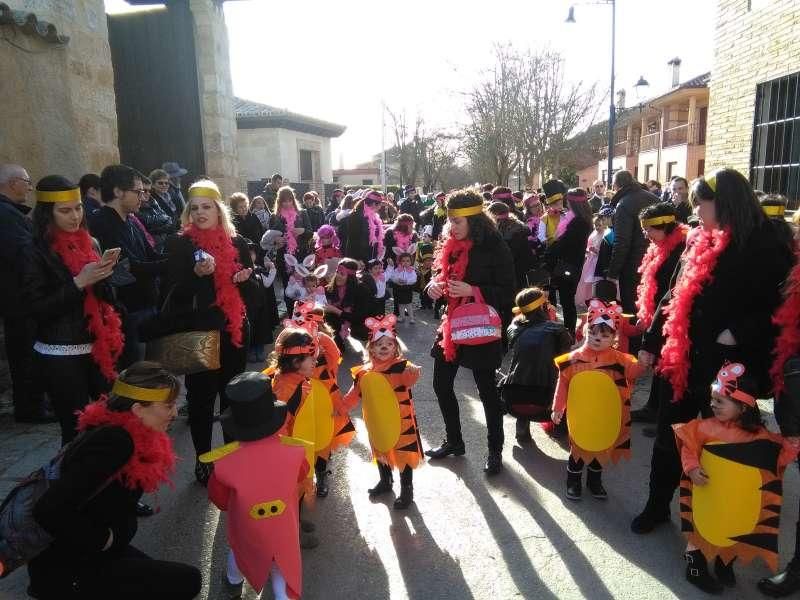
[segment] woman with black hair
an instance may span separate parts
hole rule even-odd
[[[392,249],[386,249],[384,242],[384,232],[383,223],[378,212],[379,207],[385,201],[383,196],[380,192],[369,190],[356,202],[351,213],[344,218],[346,233],[344,237],[340,234],[343,245],[343,254],[365,265],[372,259],[378,258],[383,259],[386,252]]]
[[[181,383],[157,363],[139,361],[121,373],[106,397],[90,404],[78,415],[79,436],[66,449],[60,461],[59,478],[52,480],[33,508],[34,519],[54,538],[49,547],[29,562],[30,584],[27,595],[40,600],[103,600],[109,598],[124,600],[190,600],[200,593],[202,578],[200,572],[190,565],[153,559],[131,545],[137,530],[137,505],[143,493],[151,493],[168,480],[174,469],[176,459],[167,429],[177,412],[176,405]]]
[[[773,224],[781,242],[793,251],[795,247],[794,232],[791,226],[785,219],[785,213],[788,202],[787,198],[780,194],[766,194],[759,197],[759,203],[765,215]]]
[[[465,449],[461,428],[458,403],[453,387],[458,368],[463,367],[472,370],[478,393],[484,409],[487,427],[488,455],[484,471],[491,476],[502,471],[502,452],[503,444],[502,411],[495,383],[495,371],[501,363],[503,351],[499,330],[496,340],[476,345],[457,345],[453,339],[450,322],[456,308],[480,292],[486,304],[499,313],[502,306],[513,294],[514,280],[513,260],[511,253],[491,219],[483,211],[483,197],[475,191],[466,189],[453,192],[447,199],[448,223],[445,228],[443,245],[437,253],[436,265],[440,272],[428,286],[427,293],[434,301],[446,296],[449,303],[431,353],[434,360],[433,385],[445,424],[446,436],[439,447],[425,452],[432,459],[440,459],[450,455],[464,455]]]
[[[526,287],[526,273],[533,268],[535,259],[528,240],[530,232],[527,226],[519,220],[516,213],[511,211],[507,203],[502,201],[494,201],[488,208],[489,215],[495,223],[503,239],[509,247],[514,261],[515,283],[515,292]],[[513,302],[510,297],[507,302],[510,307]]]
[[[585,191],[579,188],[573,188],[566,193],[567,213],[561,217],[556,228],[554,241],[547,248],[544,259],[552,276],[552,284],[558,291],[558,299],[562,309],[564,325],[574,338],[577,319],[577,309],[575,303],[575,297],[584,261],[586,244],[592,229],[592,214]]]
[[[23,302],[36,323],[34,355],[38,371],[60,422],[62,445],[73,439],[76,432],[76,412],[105,392],[116,377],[116,364],[123,347],[121,319],[114,306],[113,290],[108,282],[119,254],[119,249],[111,249],[102,255],[96,242],[89,235],[78,186],[58,174],[41,178],[36,187],[36,205],[33,215],[33,247],[23,255],[22,276]]]
[[[699,411],[706,417],[709,413],[710,385],[725,360],[747,364],[749,372],[758,383],[760,396],[770,392],[767,372],[776,332],[771,319],[781,300],[781,286],[792,264],[792,255],[776,236],[774,226],[765,217],[746,178],[733,169],[724,169],[693,181],[691,194],[702,226],[690,234],[672,286],[671,298],[662,312],[653,317],[665,316],[663,328],[664,340],[658,364],[661,384],[657,432],[652,454],[649,497],[644,510],[632,521],[631,528],[635,533],[647,533],[670,518],[669,506],[680,478],[681,465],[671,425],[695,419]],[[639,360],[648,367],[654,363],[655,355],[643,349]]]

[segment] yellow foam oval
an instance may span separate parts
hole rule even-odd
[[[762,476],[757,468],[729,460],[713,454],[704,449],[701,454],[700,463],[703,469],[709,477],[709,483],[703,486],[693,486],[692,497],[692,507],[694,526],[697,533],[712,544],[721,547],[728,547],[737,543],[729,538],[751,533],[756,527],[761,510],[761,496]]]
[[[308,446],[305,447],[306,457],[310,467],[309,476],[313,476],[313,471],[315,460],[316,430],[315,405],[312,394],[309,394],[302,404],[295,417],[290,436],[311,442]]]
[[[618,388],[609,375],[601,371],[583,371],[573,376],[568,391],[566,414],[570,437],[577,446],[589,452],[601,452],[611,448],[619,436],[622,425],[622,404]]]
[[[369,372],[362,376],[360,382],[360,387],[362,399],[362,414],[367,427],[371,444],[374,449],[380,452],[387,452],[395,447],[399,438],[401,423],[399,406],[395,392],[389,382],[384,375],[374,372]]]
[[[314,404],[315,430],[314,447],[315,451],[321,451],[329,446],[333,438],[334,428],[333,411],[333,404],[331,396],[325,385],[319,379],[311,379],[311,392],[310,399],[313,399]]]

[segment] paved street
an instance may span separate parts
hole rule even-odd
[[[534,427],[535,447],[520,448],[514,441],[514,420],[506,419],[505,472],[488,482],[482,472],[486,431],[481,407],[469,371],[462,371],[457,382],[468,455],[425,465],[415,473],[415,505],[405,513],[392,510],[393,495],[371,503],[366,492],[377,480],[377,470],[370,460],[364,423],[357,418],[358,439],[332,461],[331,494],[318,502],[310,513],[322,542],[317,549],[304,552],[304,599],[433,599],[588,598],[599,600],[614,598],[703,598],[683,579],[683,539],[675,522],[677,509],[673,507],[673,524],[643,538],[629,533],[629,521],[644,506],[651,442],[635,425],[632,460],[607,470],[605,481],[610,496],[607,503],[588,497],[574,504],[563,497],[567,451]],[[141,521],[135,544],[153,556],[184,561],[201,566],[205,582],[202,598],[218,599],[226,549],[224,518],[207,501],[204,489],[194,482],[191,444],[186,421],[182,418],[172,427],[178,452],[184,459],[174,479],[175,489],[166,488],[145,500],[162,508],[158,515]],[[56,427],[17,426],[5,415],[0,426],[0,493],[4,495],[14,481],[47,460],[58,446]],[[441,440],[443,427],[431,386],[431,361],[427,352],[436,324],[425,310],[416,325],[398,325],[414,360],[424,367],[424,376],[414,391],[423,442],[427,448]],[[798,472],[793,467],[788,474],[781,535],[782,565],[788,560],[798,505]],[[755,582],[767,572],[762,564],[737,569],[739,585],[727,598],[758,598]],[[0,599],[26,598],[27,575],[23,570],[0,582]],[[342,388],[349,388],[349,370],[355,355],[349,355],[341,368]],[[640,387],[633,406],[644,400]],[[251,589],[246,598],[256,598]]]

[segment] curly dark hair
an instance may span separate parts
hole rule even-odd
[[[55,226],[53,214],[55,207],[57,203],[49,202],[37,202],[32,214],[33,230],[33,234],[36,239],[49,242],[52,236],[53,230]],[[68,191],[77,189],[80,187],[61,175],[48,175],[39,180],[35,189],[39,191],[55,192],[56,191]],[[86,217],[85,212],[80,227],[87,230]]]
[[[665,223],[657,225],[652,225],[653,229],[661,230],[668,234],[672,233],[678,226],[677,217],[677,212],[674,205],[670,202],[660,202],[647,206],[640,212],[639,217],[640,221],[665,216],[672,216],[676,218],[676,221],[669,223]]]
[[[714,201],[716,218],[720,226],[730,228],[733,242],[739,247],[743,246],[752,231],[760,227],[766,218],[754,194],[751,186],[747,179],[740,173],[733,169],[726,168],[719,170],[707,177],[703,176],[696,179],[692,183],[690,196],[692,204],[696,206],[699,201]],[[715,177],[715,190],[709,185],[708,180]]]
[[[276,340],[275,345],[276,350],[271,353],[268,360],[270,367],[275,368],[276,372],[281,373],[285,373],[296,372],[299,368],[300,363],[306,358],[306,355],[300,354],[282,354],[278,352],[278,348],[285,349],[307,345],[315,343],[312,337],[306,330],[298,328],[286,328],[281,332]]]
[[[479,214],[467,217],[467,222],[469,231],[468,235],[475,245],[480,245],[491,238],[501,239],[500,234],[493,220],[487,216],[484,211]],[[483,196],[473,189],[467,188],[451,192],[448,196],[446,202],[447,209],[454,209],[472,207],[478,205],[483,205]]]

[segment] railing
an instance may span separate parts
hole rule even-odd
[[[689,124],[687,123],[665,130],[664,133],[664,142],[663,147],[673,146],[683,144],[687,144],[689,139]]]
[[[660,132],[653,132],[655,133],[648,134],[641,137],[640,142],[639,148],[639,152],[643,152],[655,150],[659,149],[660,141]]]
[[[614,145],[614,157],[621,156],[625,156],[627,152],[627,139],[622,141],[618,142]]]

